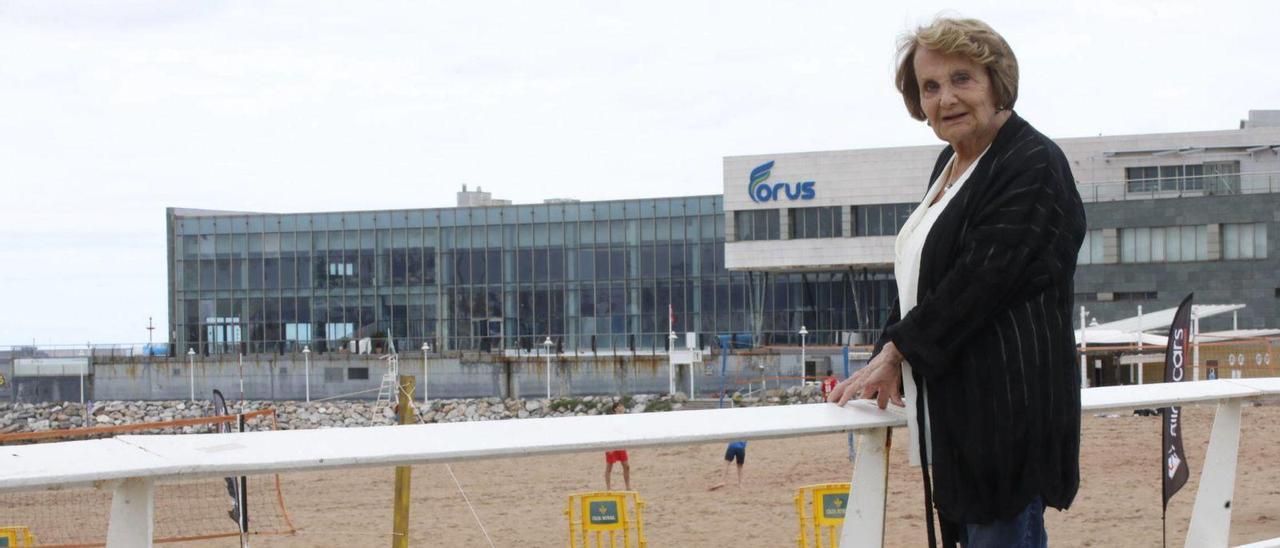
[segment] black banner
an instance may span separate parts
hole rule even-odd
[[[1185,454],[1181,429],[1180,406],[1163,408],[1162,452],[1161,459],[1163,486],[1163,502],[1166,509],[1169,501],[1186,482],[1189,476],[1189,468]],[[1189,358],[1190,315],[1194,294],[1189,294],[1180,305],[1176,312],[1170,328],[1166,352],[1165,383],[1182,382],[1188,375],[1186,364]]]
[[[231,503],[231,507],[227,514],[239,527],[242,533],[248,533],[247,512],[241,512],[246,509],[243,503],[245,497],[241,496],[246,487],[246,478],[242,476],[238,479],[233,477],[224,478],[226,487]],[[213,389],[213,412],[215,416],[225,416],[230,414],[221,390]],[[221,422],[216,427],[218,433],[229,433],[238,430],[229,423]],[[238,431],[244,431],[243,417],[242,414],[239,418]]]

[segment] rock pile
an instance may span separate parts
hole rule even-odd
[[[26,403],[0,403],[0,434],[168,421],[213,415],[211,402],[204,401],[103,401],[84,406],[72,402]],[[429,406],[420,406],[417,411],[422,422],[459,422],[607,414],[621,400],[629,413],[671,411],[695,406],[682,394],[673,395],[591,396],[545,399],[509,399],[491,398],[432,400]],[[343,400],[316,402],[255,400],[244,402],[243,412],[273,407],[276,412],[276,429],[300,429],[388,425],[396,423],[394,407],[365,400]],[[730,400],[737,406],[776,405],[819,402],[821,398],[814,386],[769,391],[764,398],[748,398],[735,393]],[[198,433],[212,430],[206,424],[135,433]],[[271,429],[270,417],[249,423],[251,429]]]

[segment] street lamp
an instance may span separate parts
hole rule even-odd
[[[428,360],[428,354],[431,350],[430,342],[424,342],[421,348],[423,355],[423,374],[424,407],[429,407],[429,393]]]
[[[194,403],[194,361],[195,353],[194,348],[189,348],[187,355],[188,355],[189,359],[190,387],[190,401]]]
[[[1080,306],[1080,338],[1079,342],[1080,356],[1081,388],[1089,388],[1089,383],[1087,365],[1087,357],[1086,352],[1087,348],[1086,327],[1086,319],[1089,313],[1084,306]]]
[[[803,376],[807,369],[806,354],[806,347],[805,343],[808,333],[806,326],[802,325],[798,333],[801,338],[801,371]],[[816,370],[815,375],[816,377]]]
[[[542,344],[546,348],[547,356],[546,360],[547,364],[547,400],[550,401],[551,397],[551,350],[554,343],[548,335]]]
[[[671,330],[668,337],[669,341],[669,394],[674,395],[676,391],[676,378],[675,347],[677,336],[673,329]],[[690,377],[692,380],[692,372],[690,372]]]
[[[310,390],[309,386],[310,382],[310,376],[309,355],[311,352],[308,345],[304,345],[302,352],[304,354],[305,372],[304,371],[305,379],[305,394],[306,402],[310,404]]]

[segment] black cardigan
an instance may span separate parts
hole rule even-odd
[[[932,448],[933,499],[941,517],[952,523],[984,523],[1012,517],[1039,495],[1047,506],[1064,509],[1072,502],[1079,484],[1080,387],[1072,320],[1074,271],[1086,224],[1082,203],[1066,157],[1056,144],[1015,114],[1002,126],[991,146],[929,232],[922,253],[917,306],[902,318],[895,303],[875,352],[891,339],[912,367],[917,385],[927,392]],[[947,146],[937,160],[930,181],[935,180],[954,152]]]

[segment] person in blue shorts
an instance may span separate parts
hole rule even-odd
[[[724,457],[725,461],[725,466],[722,476],[722,481],[718,484],[711,487],[712,491],[723,487],[727,484],[727,480],[730,467],[736,460],[737,474],[737,484],[740,488],[742,484],[743,463],[744,465],[747,441],[735,441],[728,444]]]

